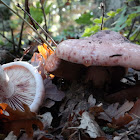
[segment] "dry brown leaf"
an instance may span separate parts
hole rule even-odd
[[[134,114],[139,117],[140,117],[140,99],[138,99],[135,103],[133,107],[129,113],[130,114]]]
[[[24,105],[24,110],[25,110],[24,112],[17,110],[13,110],[11,107],[7,106],[5,110],[6,111],[10,114],[7,116],[4,114],[0,114],[0,122],[1,128],[0,126],[2,133],[3,133],[7,134],[12,131],[13,131],[16,136],[19,136],[21,128],[22,129],[24,129],[28,136],[31,137],[33,136],[33,130],[32,126],[33,124],[39,127],[39,129],[43,129],[43,125],[39,119],[37,118],[35,113],[31,112],[30,111],[29,107],[26,105]]]
[[[116,121],[118,118],[125,116],[123,115],[132,108],[134,104],[135,103],[127,101],[120,107],[119,108],[119,103],[112,104],[109,106],[108,107],[108,108],[103,111],[105,112],[101,112],[99,117],[98,118],[105,120],[109,122],[112,122],[113,117]]]
[[[127,124],[133,120],[131,116],[128,114],[124,114],[126,115],[119,117],[121,118],[115,119],[113,118],[112,120],[112,124],[118,126],[118,127],[122,127]]]
[[[45,89],[46,95],[46,100],[48,98],[55,101],[60,101],[65,97],[65,93],[57,89],[56,85],[52,84],[52,83],[51,79],[45,79],[44,82]]]
[[[122,90],[113,94],[109,95],[105,97],[106,101],[110,102],[111,103],[118,102],[122,102],[127,99],[127,100],[131,101],[135,99],[136,97],[140,97],[140,93],[139,95],[140,91],[140,85],[137,85],[133,86],[129,88]]]
[[[96,138],[104,136],[104,135],[103,131],[102,131],[97,123],[94,119],[94,116],[93,116],[87,112],[85,112],[87,111],[83,112],[81,118],[80,119],[81,121],[80,122],[81,124],[77,127],[71,127],[68,129],[83,129],[85,133],[87,133],[90,137],[91,138]]]

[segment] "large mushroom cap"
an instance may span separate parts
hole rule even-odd
[[[116,66],[131,67],[136,69],[140,69],[140,65],[139,61],[140,55],[140,46],[132,43],[128,41],[125,37],[118,33],[113,31],[105,30],[97,33],[96,34],[86,38],[78,39],[72,39],[66,40],[60,43],[57,48],[56,51],[56,56],[61,59],[75,63],[82,64],[86,66],[93,66],[91,65],[100,66]]]
[[[41,76],[38,72],[33,66],[26,62],[19,61],[17,62],[13,62],[2,65],[2,67],[4,71],[8,76],[11,83],[14,88],[14,90],[12,94],[8,98],[4,97],[1,96],[1,102],[4,102],[10,105],[12,108],[17,109],[23,110],[23,108],[22,104],[27,104],[30,108],[31,111],[36,112],[41,104],[42,100],[43,102],[44,92],[44,88],[43,81]],[[2,92],[1,89],[0,92]]]

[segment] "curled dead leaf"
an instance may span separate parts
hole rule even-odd
[[[19,110],[14,110],[10,107],[8,105],[5,109],[9,114],[7,117],[5,114],[1,114],[0,117],[0,126],[1,130],[0,128],[1,133],[7,134],[12,131],[13,131],[14,135],[19,136],[21,129],[24,129],[28,136],[28,137],[32,137],[33,135],[33,124],[37,126],[38,126],[38,128],[42,130],[43,129],[43,125],[41,121],[37,118],[35,113],[31,112],[28,106],[26,105],[24,105],[24,109],[25,111],[23,112]]]

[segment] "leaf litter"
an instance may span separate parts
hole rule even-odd
[[[129,76],[128,80],[126,76],[121,82],[120,87],[116,87],[115,91],[118,91],[109,95],[110,91],[108,87],[106,87],[105,90],[99,89],[94,88],[91,84],[80,81],[60,82],[63,79],[53,76],[52,76],[44,71],[45,60],[51,54],[50,50],[42,51],[44,50],[41,45],[39,48],[41,53],[34,53],[34,54],[31,60],[31,64],[38,69],[44,80],[45,91],[46,93],[44,100],[40,109],[37,114],[30,112],[29,108],[25,104],[24,107],[25,111],[23,112],[16,110],[11,109],[8,105],[4,104],[0,104],[0,138],[7,140],[11,139],[16,140],[16,139],[23,140],[30,140],[34,139],[41,140],[52,140],[50,139],[62,140],[66,139],[73,140],[88,140],[92,139],[99,140],[119,140],[140,139],[140,113],[139,109],[140,105],[140,99],[136,99],[136,97],[139,97],[139,86],[138,79],[136,80],[134,76],[137,74],[139,79],[140,73],[134,70],[128,71]],[[108,92],[107,96],[103,96],[107,94]],[[112,104],[109,103],[112,102]]]

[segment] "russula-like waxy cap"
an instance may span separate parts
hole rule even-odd
[[[72,39],[66,40],[60,43],[56,49],[53,55],[49,57],[46,63],[45,69],[49,72],[55,74],[56,76],[71,79],[76,79],[80,78],[82,74],[86,75],[85,78],[86,81],[92,80],[94,84],[98,86],[99,87],[103,85],[106,81],[109,82],[119,81],[125,74],[128,67],[134,68],[136,69],[140,69],[140,64],[139,60],[140,56],[140,46],[132,43],[123,36],[120,34],[116,32],[107,30],[103,30],[89,37],[80,39]],[[75,66],[77,67],[79,68],[75,68]],[[71,70],[76,69],[73,71]],[[67,66],[66,64],[67,61]],[[106,67],[101,67],[104,66]],[[101,85],[99,84],[102,83]]]
[[[75,63],[82,64],[86,66],[116,66],[129,67],[137,69],[140,69],[140,61],[139,63],[140,55],[140,45],[137,45],[130,42],[125,37],[120,34],[116,32],[107,30],[103,30],[89,37],[80,39],[72,39],[66,40],[60,43],[57,48],[56,51],[56,56],[61,59]]]
[[[45,91],[44,90],[44,86],[43,81],[41,76],[35,68],[30,64],[26,62],[19,61],[17,62],[13,62],[5,64],[1,66],[0,67],[0,102],[2,102],[6,103],[14,109],[17,109],[24,110],[23,108],[23,104],[27,104],[32,112],[37,112],[39,107],[41,104],[42,103]]]

